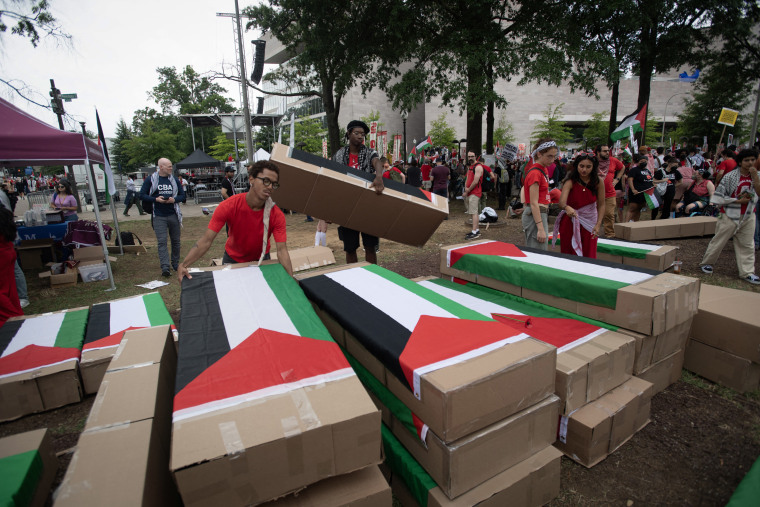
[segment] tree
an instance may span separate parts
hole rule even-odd
[[[246,159],[245,144],[242,139],[238,139],[238,151],[236,155],[234,139],[229,139],[224,133],[220,133],[215,138],[212,145],[208,149],[208,154],[213,157],[223,161],[227,161],[228,156],[232,155],[236,160]]]
[[[498,142],[502,148],[505,144],[512,143],[516,139],[514,135],[513,126],[507,119],[505,114],[503,112],[499,118],[498,127],[494,131],[493,136],[494,142]]]
[[[40,40],[40,31],[46,36],[53,36],[70,42],[71,36],[63,32],[55,17],[50,13],[50,0],[0,0],[0,33],[4,33],[8,30],[7,20],[11,20],[11,34],[29,38],[31,44],[36,48]]]
[[[116,128],[116,135],[111,149],[109,153],[113,168],[120,173],[127,173],[132,171],[137,168],[137,165],[129,163],[129,157],[126,152],[124,142],[129,140],[133,137],[129,128],[123,118],[120,118]]]
[[[451,148],[455,147],[458,144],[455,142],[456,136],[456,131],[446,120],[447,112],[442,112],[438,118],[432,121],[428,134],[431,138],[433,146],[445,146]]]
[[[185,154],[179,151],[176,146],[176,136],[167,129],[163,129],[159,131],[155,131],[147,124],[141,134],[123,142],[126,154],[129,158],[127,163],[131,165],[142,166],[152,164],[156,164],[159,158],[165,157],[175,162],[184,158]]]
[[[609,143],[609,122],[605,120],[607,114],[602,112],[592,113],[591,118],[587,123],[587,127],[583,132],[584,139],[589,140],[596,139],[599,143],[595,142],[594,144]]]
[[[304,151],[321,156],[323,152],[322,149],[322,140],[325,136],[325,130],[321,119],[304,119],[295,123],[295,146]],[[288,145],[289,141],[290,130],[288,128],[287,131],[283,131],[283,143]]]
[[[254,145],[254,152],[256,147],[261,148],[271,153],[272,149],[272,145],[276,140],[276,132],[274,128],[270,126],[264,126],[257,129],[253,135]]]
[[[326,2],[319,0],[268,0],[268,5],[249,6],[242,11],[249,19],[247,29],[254,27],[270,33],[283,44],[292,57],[286,64],[265,76],[266,80],[284,83],[298,92],[293,94],[321,98],[325,111],[330,153],[336,152],[341,145],[341,130],[338,123],[342,99],[353,86],[361,84],[365,93],[374,86],[377,78],[374,63],[386,52],[394,51],[407,41],[407,29],[414,21],[402,15],[406,8],[404,3],[397,0],[356,0],[348,3]]]
[[[562,109],[565,103],[561,103],[555,107],[550,103],[544,113],[546,119],[537,122],[535,127],[531,135],[532,142],[540,138],[547,137],[555,141],[559,147],[564,148],[566,143],[571,137],[571,129],[565,125],[558,119],[561,115]]]
[[[203,77],[194,70],[192,66],[188,65],[179,74],[175,67],[160,67],[156,69],[159,76],[159,84],[153,88],[149,94],[162,108],[164,114],[223,113],[230,113],[234,111],[232,100],[223,96],[227,90],[220,85],[211,82],[207,77]]]

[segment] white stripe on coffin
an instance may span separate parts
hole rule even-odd
[[[259,400],[269,397],[293,391],[300,388],[314,386],[355,376],[355,372],[349,367],[326,374],[320,375],[290,383],[273,386],[244,394],[195,406],[190,408],[174,411],[172,421],[175,423],[191,418],[242,404],[247,402]],[[322,425],[318,420],[310,422],[316,426]]]
[[[0,379],[14,376],[41,369],[42,368],[47,368],[61,364],[64,364],[68,362],[78,363],[80,359],[74,358],[70,358],[64,360],[35,367],[23,370],[15,371],[11,373],[0,375]]]
[[[66,315],[65,312],[37,316],[24,321],[2,354],[3,357],[11,354],[17,352],[27,346],[32,345],[47,347],[54,347],[62,323]]]
[[[452,267],[451,260],[451,252],[460,248],[467,248],[468,247],[459,247],[459,248],[449,249],[448,249],[446,254],[447,256],[447,267]],[[496,242],[495,240],[490,240],[486,241],[484,241],[474,244],[481,245]]]
[[[628,248],[642,250],[650,251],[654,251],[662,247],[662,245],[653,245],[641,243],[624,241],[622,240],[611,240],[603,238],[598,238],[597,240],[598,244],[603,244]]]
[[[300,334],[292,322],[262,274],[261,268],[253,267],[214,271],[213,275],[216,292],[230,348],[233,349],[261,327],[274,331],[299,336]],[[248,291],[242,292],[238,290],[241,285],[252,287],[257,287],[257,291]],[[265,326],[261,326],[263,322],[267,322]]]
[[[110,302],[110,309],[109,322],[111,334],[130,327],[151,327],[143,297],[131,298]]]
[[[543,267],[548,267],[563,270],[567,272],[629,284],[634,284],[642,282],[653,277],[654,275],[612,267],[607,267],[566,258],[544,255],[531,252],[524,252],[527,257],[509,257],[512,259]]]

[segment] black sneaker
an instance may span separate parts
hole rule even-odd
[[[713,266],[711,265],[702,265],[701,268],[702,272],[706,274],[712,274],[713,272]]]
[[[480,231],[478,230],[474,231],[472,231],[465,236],[465,240],[472,240],[476,239],[480,237]]]
[[[171,275],[170,271],[169,270],[165,270],[162,272],[162,276],[165,277],[170,277]]]

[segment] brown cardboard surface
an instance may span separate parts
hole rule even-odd
[[[596,400],[579,409],[569,416],[561,416],[560,421],[560,439],[554,445],[569,457],[587,467],[591,467],[600,462],[621,445],[646,424],[649,418],[652,393],[652,384],[632,376],[628,381]]]
[[[118,347],[114,353],[107,371],[112,371],[144,364],[160,363],[165,364],[172,370],[176,370],[176,351],[173,344],[173,336],[170,325],[162,325],[153,327],[126,331]]]
[[[438,487],[428,491],[428,507],[501,507],[507,505],[511,507],[537,507],[548,503],[559,495],[561,452],[552,446],[548,446],[530,457],[453,500],[448,499]],[[391,485],[394,496],[399,499],[403,507],[416,506],[416,502],[406,486],[398,475],[392,475]]]
[[[179,499],[168,469],[168,449],[162,444],[152,421],[145,420],[96,431],[84,433],[80,436],[77,448],[61,485],[54,495],[55,506],[107,505],[112,506],[170,506],[179,504]]]
[[[636,341],[636,353],[634,363],[633,375],[638,375],[651,365],[661,360],[679,350],[683,350],[686,344],[692,324],[691,320],[679,324],[669,330],[657,335],[645,335],[622,329],[621,333],[632,336]]]
[[[455,277],[469,282],[476,283],[478,278],[476,274],[463,271],[447,266],[447,249],[473,245],[487,241],[485,240],[477,240],[470,243],[463,243],[449,246],[440,250],[441,258],[440,272],[442,277],[445,278]],[[503,285],[499,290],[520,296],[520,288],[512,285],[501,282],[498,282]]]
[[[42,252],[48,249],[51,254],[51,258],[55,259],[54,251],[53,247],[55,242],[52,238],[42,238],[44,239],[22,240],[16,248],[20,263],[24,269],[38,269],[43,267]]]
[[[680,377],[684,361],[684,350],[680,350],[652,364],[636,376],[653,384],[653,394],[657,394],[676,382]]]
[[[657,220],[655,230],[655,239],[664,239],[681,237],[681,224],[677,223],[671,223],[670,224],[671,220]]]
[[[0,459],[33,450],[38,450],[42,463],[42,471],[35,488],[35,493],[30,504],[33,507],[42,507],[46,504],[50,495],[50,491],[58,469],[58,461],[52,446],[50,433],[47,428],[43,428],[0,438]]]
[[[390,507],[393,501],[390,486],[377,466],[372,466],[351,473],[326,479],[308,487],[300,492],[292,494],[274,501],[265,503],[263,507]]]
[[[117,348],[118,347],[109,347],[105,348],[86,351],[83,350],[80,362],[80,372],[82,380],[83,388],[85,394],[92,394],[96,393],[110,363],[111,359]]]
[[[449,443],[520,411],[544,399],[554,392],[554,382],[556,367],[556,348],[534,339],[529,338],[505,346],[453,366],[443,368],[423,375],[420,382],[421,399],[417,399],[407,385],[386,370],[386,387],[429,426],[443,441]],[[353,356],[361,362],[361,357]]]
[[[185,505],[245,505],[261,503],[284,495],[327,478],[348,473],[381,462],[380,412],[376,409],[356,377],[347,378],[243,403],[233,407],[173,423],[171,468]]]
[[[633,241],[710,235],[714,234],[717,219],[713,217],[681,217],[665,220],[621,223],[614,224],[616,237],[626,240]]]
[[[60,407],[72,403],[76,403],[82,400],[82,390],[78,368],[78,362],[74,359],[51,366],[41,368],[0,379],[0,421],[12,420],[25,415]]]
[[[335,264],[335,258],[331,249],[323,246],[312,246],[298,249],[289,250],[289,254],[294,273],[333,264]],[[277,256],[276,251],[272,251],[271,256],[272,260],[276,260]]]
[[[274,144],[270,159],[279,166],[281,186],[276,197],[278,206],[295,210],[380,237],[414,246],[423,246],[448,214],[448,200],[432,194],[432,202],[396,191],[388,186],[381,195],[377,195],[367,182],[349,174],[343,174],[294,159],[289,156],[291,152],[287,146]],[[331,198],[340,194],[340,199]]]
[[[730,353],[736,356],[745,358],[755,363],[760,363],[760,293],[701,284],[698,311],[694,318],[691,334],[692,338],[702,343]]]
[[[760,365],[747,359],[716,348],[692,338],[688,343],[685,353],[684,368],[710,380],[731,388],[742,393],[758,389],[760,385]]]
[[[623,263],[623,257],[619,255],[613,255],[603,252],[601,252],[597,251],[597,259],[606,261],[611,262],[619,263]]]
[[[623,264],[651,269],[661,271],[665,271],[671,266],[677,255],[678,247],[664,245],[656,250],[652,251],[647,254],[645,259],[639,259],[627,257],[623,257]]]
[[[427,433],[426,446],[399,421],[394,418],[391,429],[396,437],[436,482],[443,493],[450,499],[457,497],[552,444],[556,438],[556,423],[558,415],[559,400],[555,395],[550,397],[503,420],[448,444],[444,443],[432,432]]]

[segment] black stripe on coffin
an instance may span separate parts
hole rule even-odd
[[[89,314],[84,344],[88,344],[96,341],[111,335],[110,326],[110,303],[94,304]]]
[[[3,353],[19,330],[24,321],[25,320],[17,320],[13,321],[7,321],[0,329],[0,355]]]
[[[192,273],[193,279],[183,279],[181,295],[180,332],[177,371],[175,386],[175,394],[179,392],[208,368],[230,351],[229,344],[215,288],[212,272]]]
[[[300,285],[307,297],[334,318],[341,326],[355,337],[358,341],[407,387],[408,383],[400,366],[399,359],[412,333],[391,317],[333,280],[323,275],[300,280]]]
[[[610,261],[582,257],[574,255],[551,251],[542,250],[519,245],[521,251],[561,258],[565,258],[586,263],[605,267],[609,267],[647,274],[654,276],[661,274],[663,272],[650,269],[617,263]]]
[[[374,181],[374,175],[366,172],[349,167],[335,161],[295,149],[292,149],[291,158],[308,163],[317,167],[321,167],[341,173],[353,175],[370,183]],[[385,187],[423,200],[429,202],[430,200],[420,189],[391,179],[384,179],[383,182]]]

